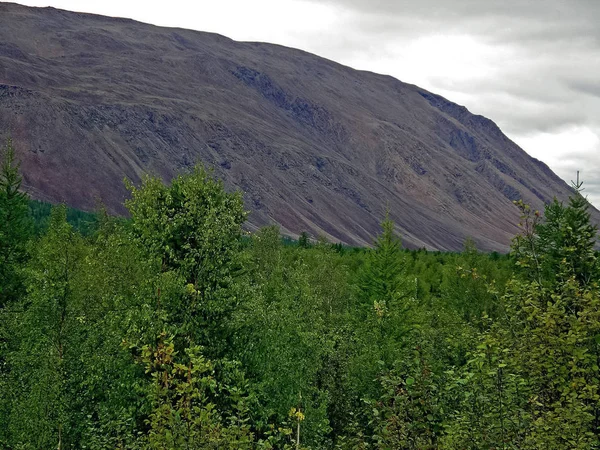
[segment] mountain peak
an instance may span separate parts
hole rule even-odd
[[[122,181],[125,176],[137,183],[144,172],[167,179],[199,162],[213,169],[230,189],[243,189],[252,227],[275,223],[292,236],[304,231],[349,244],[370,245],[387,206],[407,246],[446,250],[458,250],[469,236],[483,249],[506,250],[520,217],[512,201],[520,198],[538,208],[555,196],[564,200],[572,191],[548,167],[528,156],[490,121],[440,96],[387,76],[355,70],[308,53],[270,44],[237,42],[216,34],[153,26],[129,20],[0,3],[0,134],[12,134],[20,156],[26,184],[34,196],[90,210],[100,198],[113,212],[124,213],[122,203],[127,193]]]

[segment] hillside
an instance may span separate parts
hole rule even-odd
[[[521,198],[538,209],[555,195],[565,200],[571,189],[544,164],[528,156],[491,121],[426,90],[385,76],[353,69],[301,51],[270,44],[237,42],[216,34],[153,26],[129,20],[0,3],[0,135],[12,134],[22,165],[27,190],[37,199],[65,202],[74,207],[92,210],[100,200],[113,212],[123,213],[122,201],[128,196],[122,180],[127,177],[138,183],[143,173],[157,174],[166,179],[198,162],[213,168],[229,189],[243,189],[251,228],[277,222],[285,233],[296,235],[303,231],[347,244],[370,244],[387,206],[406,246],[445,250],[459,249],[470,235],[481,249],[505,250],[517,230],[518,212],[512,201]]]

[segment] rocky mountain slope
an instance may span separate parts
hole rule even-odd
[[[446,250],[460,248],[468,235],[483,249],[504,251],[517,230],[518,212],[512,201],[521,198],[538,208],[555,195],[564,200],[571,191],[546,165],[528,156],[491,121],[426,90],[383,75],[356,70],[301,51],[270,44],[237,42],[216,34],[153,26],[129,20],[0,3],[0,135],[12,134],[22,165],[27,188],[35,198],[65,202],[80,209],[93,209],[100,199],[114,212],[123,213],[122,203],[127,194],[122,179],[139,180],[143,173],[157,174],[167,179],[198,162],[214,168],[229,188],[244,190],[252,227],[277,222],[287,234],[322,234],[330,240],[362,245],[370,243],[388,206],[406,246]]]

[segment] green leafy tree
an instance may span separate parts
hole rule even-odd
[[[236,449],[247,449],[254,448],[254,437],[247,423],[247,410],[244,405],[243,394],[236,395],[238,408],[236,416],[224,417],[211,398],[218,389],[213,363],[202,356],[200,347],[194,346],[185,349],[185,358],[180,358],[176,350],[172,339],[163,333],[159,338],[156,348],[143,346],[141,359],[152,379],[149,389],[152,410],[147,421],[149,430],[143,441],[143,447],[149,449],[217,448]]]
[[[590,225],[586,202],[575,196],[566,207],[555,201],[547,207],[545,220],[541,222],[540,214],[520,203],[523,214],[523,233],[515,239],[513,249],[521,276],[511,280],[502,299],[505,319],[494,322],[483,335],[477,349],[470,354],[471,358],[457,381],[464,393],[447,428],[451,448],[496,448],[501,445],[523,448],[597,448],[600,444],[598,431],[599,403],[599,372],[600,300],[595,255],[592,249],[595,228]]]
[[[179,297],[159,299],[159,307],[165,309],[178,334],[198,344],[202,344],[211,355],[222,354],[227,346],[227,319],[240,300],[234,291],[236,274],[240,271],[241,226],[246,217],[240,192],[226,193],[221,182],[216,180],[202,168],[196,167],[192,172],[176,177],[168,187],[160,179],[145,177],[140,189],[128,184],[133,197],[126,204],[132,216],[132,228],[135,240],[153,257],[159,259],[162,272],[172,272],[181,278],[187,291]]]
[[[444,385],[429,366],[423,353],[422,348],[417,346],[412,354],[408,353],[404,361],[398,363],[397,367],[380,378],[383,389],[383,393],[378,402],[372,402],[373,411],[376,425],[373,436],[376,447],[384,449],[391,448],[418,449],[436,448],[439,437],[443,431],[443,397],[440,391]]]
[[[531,392],[528,384],[514,358],[515,354],[512,346],[505,347],[512,339],[505,328],[494,325],[490,319],[486,318],[492,329],[484,331],[480,334],[475,348],[468,353],[466,364],[457,368],[450,368],[444,372],[445,383],[441,383],[444,413],[445,412],[443,433],[439,442],[440,448],[461,449],[502,448],[526,448],[524,442],[533,417],[528,409]]]
[[[77,268],[86,252],[83,242],[66,221],[66,208],[58,207],[53,211],[48,234],[40,241],[29,267],[28,299],[15,306],[11,330],[16,348],[9,356],[13,389],[11,393],[13,402],[9,426],[13,446],[23,445],[27,448],[67,448],[74,445],[74,432],[76,412],[72,408],[77,395],[70,376],[77,372],[81,322],[77,320],[79,306],[75,292]]]
[[[533,418],[525,443],[532,446],[542,444],[554,448],[595,448],[599,445],[600,389],[599,378],[600,342],[600,295],[597,257],[593,249],[597,228],[591,224],[587,201],[577,192],[566,207],[555,201],[547,207],[545,220],[531,228],[525,228],[525,236],[515,240],[515,248],[519,253],[523,241],[530,243],[525,258],[517,260],[527,281],[514,280],[506,296],[507,317],[512,318],[508,324],[514,335],[515,359],[532,392],[528,409]]]
[[[141,344],[153,340],[162,327],[164,316],[161,311],[156,311],[156,293],[159,289],[163,296],[169,298],[182,291],[178,278],[166,276],[160,272],[160,266],[155,258],[149,258],[144,250],[135,242],[121,220],[100,214],[98,231],[89,240],[89,249],[78,270],[74,292],[79,299],[80,309],[73,313],[77,318],[81,335],[77,348],[80,365],[75,373],[70,374],[71,381],[80,386],[77,397],[73,402],[73,409],[81,413],[78,419],[78,447],[99,449],[134,448],[139,434],[144,428],[144,422],[150,408],[150,400],[143,394],[145,383],[143,369],[132,357],[132,352],[138,357]]]
[[[285,424],[290,408],[298,406],[298,395],[302,394],[303,402],[302,409],[306,419],[302,424],[304,437],[302,442],[321,447],[330,429],[327,417],[327,394],[318,383],[322,367],[330,348],[328,341],[331,329],[326,326],[332,306],[316,292],[323,286],[310,276],[323,270],[323,260],[316,258],[312,267],[307,264],[306,253],[320,252],[315,246],[308,252],[294,247],[283,247],[277,227],[265,227],[253,236],[250,249],[249,276],[248,283],[253,287],[249,301],[240,308],[235,315],[238,326],[237,347],[236,353],[255,382],[255,388],[261,401],[261,407],[256,420],[264,425],[270,423]],[[335,279],[328,278],[327,283],[335,285]]]

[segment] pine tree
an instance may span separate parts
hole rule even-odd
[[[19,164],[16,160],[12,141],[9,137],[3,149],[2,162],[0,166],[0,309],[9,301],[17,298],[22,292],[22,265],[26,258],[26,244],[31,236],[31,222],[28,212],[28,198],[26,194],[20,191],[22,179],[19,173]]]
[[[383,360],[385,368],[391,368],[407,342],[405,338],[408,330],[408,298],[404,284],[405,276],[405,259],[402,253],[400,239],[394,234],[394,224],[387,213],[381,225],[383,230],[375,240],[373,249],[368,251],[365,262],[359,274],[358,293],[360,323],[357,324],[361,342],[360,358],[361,372],[356,374],[364,383],[368,380],[374,380],[379,369],[378,362]]]
[[[383,315],[389,306],[399,294],[403,285],[402,275],[404,268],[404,261],[401,248],[401,241],[394,233],[394,223],[389,217],[389,211],[386,215],[381,225],[383,231],[375,240],[373,250],[369,252],[360,280],[360,297],[375,308],[379,315]]]

